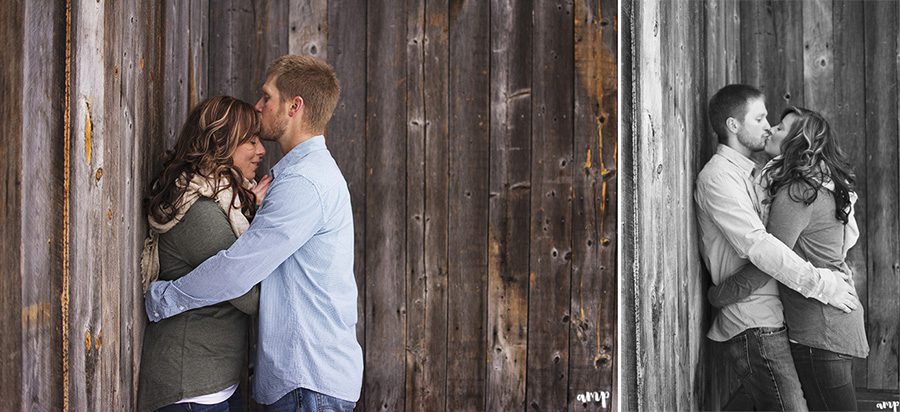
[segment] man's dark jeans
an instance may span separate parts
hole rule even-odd
[[[808,411],[807,406],[791,354],[786,327],[778,328],[754,328],[746,330],[723,344],[726,358],[738,375],[743,389],[752,400],[756,410],[790,411]]]
[[[796,343],[791,343],[791,351],[802,388],[810,410],[835,411],[856,411],[858,407],[856,400],[852,372],[853,357]]]
[[[265,411],[270,412],[294,412],[298,411],[307,412],[352,412],[355,406],[355,402],[346,401],[303,388],[299,388],[291,391],[274,403],[269,405],[265,405]]]

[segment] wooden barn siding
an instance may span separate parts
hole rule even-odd
[[[166,1],[159,3],[72,2],[4,8],[4,57],[15,64],[3,66],[4,128],[11,143],[3,148],[3,270],[0,294],[4,307],[2,347],[6,367],[2,375],[3,398],[11,409],[134,409],[144,316],[137,277],[138,254],[146,229],[141,210],[142,196],[175,140],[189,108],[210,95],[231,94],[254,104],[269,61],[288,52],[320,55],[334,66],[344,90],[328,132],[330,147],[350,185],[356,225],[356,272],[360,288],[359,337],[365,349],[367,370],[359,410],[484,410],[540,408],[600,409],[600,402],[578,403],[579,393],[614,390],[617,195],[616,6],[612,0],[561,1],[533,6],[530,2],[495,0],[490,2],[413,0],[388,6],[362,1]],[[269,167],[282,156],[269,144]]]
[[[4,221],[3,284],[4,330],[4,368],[10,375],[2,378],[4,408],[27,410],[94,410],[106,408],[129,410],[134,408],[137,370],[144,319],[137,279],[137,256],[145,227],[139,213],[142,190],[151,171],[145,158],[153,153],[160,130],[160,69],[161,9],[151,4],[47,3],[28,2],[4,11],[5,40],[12,44],[3,48],[7,61],[17,62],[4,75],[4,107],[15,111],[17,118],[4,116],[10,150],[3,153],[8,178],[4,179]]]
[[[694,177],[713,153],[716,141],[706,121],[705,108],[708,97],[724,84],[742,82],[759,86],[766,94],[770,123],[776,124],[782,109],[794,104],[825,112],[855,167],[861,196],[856,215],[863,235],[849,257],[865,309],[871,352],[868,359],[854,362],[855,383],[859,388],[896,391],[898,387],[898,265],[898,118],[898,29],[888,21],[897,21],[899,3],[886,1],[805,0],[801,2],[711,0],[677,8],[664,4],[629,3],[625,9],[633,25],[630,43],[633,47],[631,109],[633,133],[631,190],[634,227],[622,238],[634,243],[623,251],[634,254],[634,266],[625,271],[623,282],[634,282],[628,298],[634,300],[638,325],[631,338],[638,348],[634,361],[638,368],[629,372],[638,388],[625,404],[644,409],[719,408],[736,384],[733,374],[718,361],[719,353],[704,337],[712,313],[704,301],[709,278],[699,260],[692,200]],[[665,23],[688,14],[705,23],[688,30]],[[687,121],[679,105],[683,96],[694,96],[696,121]],[[682,44],[697,44],[693,63],[678,52]]]

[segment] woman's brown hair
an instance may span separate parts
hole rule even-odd
[[[206,99],[193,109],[186,120],[173,149],[167,152],[162,172],[151,184],[148,197],[144,202],[149,214],[159,223],[170,222],[176,215],[176,206],[184,192],[184,183],[190,181],[196,174],[208,180],[212,187],[216,187],[218,181],[225,179],[234,194],[240,199],[243,214],[250,219],[256,213],[256,196],[243,186],[244,179],[239,170],[234,167],[232,156],[239,145],[248,141],[259,133],[260,123],[258,115],[250,103],[228,96],[217,96]],[[179,185],[179,181],[183,175],[185,180]],[[218,187],[219,192],[227,187]]]
[[[786,110],[782,115],[782,120],[789,115],[795,114],[798,118],[792,125],[781,145],[782,156],[773,161],[769,193],[774,197],[778,190],[784,188],[795,202],[802,202],[808,205],[815,201],[819,191],[827,181],[833,182],[834,186],[833,194],[836,208],[835,217],[846,225],[850,208],[850,192],[854,191],[855,176],[845,154],[838,145],[828,122],[818,113],[807,109],[793,107]]]

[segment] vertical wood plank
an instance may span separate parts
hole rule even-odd
[[[807,104],[805,98],[804,67],[804,46],[803,42],[804,24],[800,22],[810,21],[810,17],[804,14],[804,6],[808,2],[786,1],[775,1],[771,12],[775,26],[775,34],[774,43],[776,54],[772,59],[765,63],[774,67],[777,78],[784,80],[784,84],[776,83],[779,88],[764,88],[767,98],[766,102],[770,121],[777,123],[777,118],[783,109],[791,105],[803,106]],[[761,79],[760,86],[765,87],[774,80],[770,77]]]
[[[164,79],[161,83],[164,88],[163,122],[165,147],[170,148],[174,146],[189,111],[207,96],[208,78],[207,58],[208,54],[208,15],[209,7],[208,0],[193,0],[189,2],[166,0],[164,4],[165,11],[164,34],[165,43],[164,56]],[[154,158],[156,164],[161,165],[163,158]]]
[[[259,94],[260,80],[249,78],[255,66],[258,66],[259,46],[257,42],[256,13],[259,2],[249,2],[237,0],[209,1],[209,20],[210,24],[209,47],[209,64],[208,78],[209,96],[228,95],[254,103]],[[213,24],[218,29],[213,29]]]
[[[281,56],[289,53],[289,38],[297,38],[297,33],[289,30],[289,16],[291,12],[288,8],[289,2],[278,0],[261,0],[253,3],[254,7],[254,14],[255,34],[253,38],[255,54],[251,60],[244,63],[246,73],[242,80],[247,86],[246,95],[241,98],[254,105],[261,95],[261,88],[266,80],[265,75],[269,65],[276,59]],[[270,170],[282,157],[281,149],[277,142],[263,141],[266,153],[257,171],[257,177],[260,178]],[[322,16],[323,21],[328,16]],[[323,42],[328,40],[324,37]]]
[[[571,290],[573,175],[574,171],[572,106],[574,85],[573,6],[569,1],[543,2],[534,8],[534,31],[534,96],[532,146],[537,150],[532,160],[531,283],[529,305],[529,329],[527,393],[529,408],[536,406],[548,409],[564,409],[568,402],[569,325],[571,316],[569,308]]]
[[[407,168],[407,237],[408,251],[407,266],[408,286],[407,305],[409,309],[406,375],[406,406],[413,410],[443,410],[447,401],[447,285],[448,263],[448,59],[449,43],[447,1],[412,1],[408,3],[407,50],[408,149]]]
[[[366,180],[366,272],[379,275],[366,277],[366,331],[365,376],[364,389],[366,394],[365,410],[404,410],[406,322],[406,284],[405,280],[406,246],[405,236],[406,214],[401,205],[405,205],[406,191],[405,178],[407,104],[405,99],[396,97],[397,90],[406,90],[406,6],[381,7],[370,3],[367,12],[367,92],[366,133],[367,137],[366,158],[368,176]]]
[[[838,142],[848,155],[850,163],[856,175],[856,188],[859,198],[855,206],[855,216],[861,234],[856,246],[849,251],[847,261],[852,270],[857,293],[865,309],[868,313],[868,271],[867,258],[869,223],[867,218],[868,210],[867,164],[866,141],[867,137],[866,128],[864,23],[863,2],[848,0],[836,0],[833,5],[834,67],[834,93],[835,111],[832,118],[828,118]],[[855,385],[859,388],[865,388],[867,384],[867,360],[855,358],[853,368]]]
[[[0,87],[5,91],[0,110],[0,129],[6,138],[5,144],[0,145],[0,159],[4,163],[0,172],[0,224],[3,228],[0,245],[0,266],[5,272],[0,281],[0,304],[6,309],[0,317],[0,327],[5,332],[0,335],[0,349],[4,366],[0,372],[0,396],[10,408],[21,409],[24,405],[22,385],[28,378],[23,376],[23,346],[22,342],[23,324],[30,325],[30,320],[26,322],[26,311],[22,311],[23,265],[21,253],[23,229],[22,155],[24,138],[23,121],[24,62],[25,19],[26,7],[23,3],[15,2],[0,9],[0,56],[6,62],[0,69]]]
[[[366,59],[367,53],[366,44],[366,0],[331,0],[328,9],[328,25],[333,29],[328,37],[329,59],[341,84],[341,97],[326,132],[327,142],[335,159],[347,182],[351,197],[354,223],[354,269],[358,291],[358,312],[357,337],[365,354],[366,346],[366,280],[367,276],[366,263],[366,166],[367,150],[366,127]],[[367,405],[364,392],[357,405]]]
[[[898,386],[898,314],[900,310],[900,281],[898,256],[900,223],[898,219],[898,188],[896,184],[887,185],[883,182],[898,182],[898,101],[897,34],[898,6],[897,2],[866,2],[865,7],[866,126],[867,178],[867,221],[878,223],[868,226],[868,302],[867,331],[870,347],[867,385],[868,389],[885,389],[896,390]]]
[[[129,141],[113,136],[126,136],[121,109],[123,84],[123,56],[131,49],[123,43],[123,31],[125,24],[123,3],[110,3],[105,7],[103,15],[104,73],[103,105],[104,134],[95,133],[91,141],[97,143],[99,157],[94,179],[100,187],[98,198],[99,219],[91,223],[99,228],[99,244],[107,246],[98,252],[92,250],[94,259],[99,260],[101,267],[99,273],[100,318],[96,327],[93,350],[99,359],[100,404],[119,410],[127,409],[128,398],[121,395],[126,389],[120,385],[122,376],[127,374],[132,363],[123,361],[121,319],[123,308],[130,308],[130,304],[122,299],[122,276],[124,272],[121,259],[123,251],[131,246],[123,241],[119,218],[128,212],[121,209],[123,183],[121,155],[123,147]]]
[[[59,135],[63,128],[64,96],[65,45],[65,5],[57,3],[39,4],[25,4],[23,23],[25,28],[24,49],[24,65],[27,78],[23,94],[14,92],[13,84],[5,89],[17,99],[27,96],[21,103],[25,108],[21,112],[21,127],[28,132],[28,137],[17,143],[12,138],[6,145],[21,146],[21,174],[26,177],[28,190],[22,192],[22,205],[26,205],[29,212],[22,215],[21,226],[10,222],[0,224],[4,229],[16,233],[16,228],[21,227],[21,238],[8,244],[21,248],[22,263],[21,318],[22,335],[17,336],[12,328],[6,334],[21,338],[22,374],[22,410],[51,410],[62,408],[62,358],[59,350],[62,346],[60,325],[61,313],[59,299],[61,290],[62,246],[61,232],[62,222],[62,211],[63,147]],[[16,273],[14,265],[0,264],[6,270]],[[12,368],[13,362],[3,363]],[[15,161],[9,160],[10,165],[16,165]],[[7,131],[6,136],[15,136]]]
[[[633,164],[634,170],[634,210],[636,222],[633,236],[635,244],[635,276],[634,280],[635,322],[639,322],[635,332],[637,349],[635,375],[637,388],[635,396],[638,409],[657,410],[665,409],[662,398],[656,399],[655,395],[662,390],[647,371],[658,371],[657,366],[663,362],[654,352],[654,344],[648,336],[658,321],[660,306],[648,297],[656,294],[647,291],[653,284],[654,279],[646,275],[654,273],[656,265],[653,257],[656,251],[643,240],[654,223],[652,197],[646,195],[662,189],[653,177],[658,175],[657,168],[662,163],[656,141],[662,133],[661,125],[664,121],[661,101],[663,90],[661,79],[663,75],[661,53],[663,47],[657,27],[665,19],[661,13],[661,3],[639,3],[634,6],[635,14],[634,30],[640,53],[635,58],[634,100],[635,119],[634,128],[635,143]]]
[[[447,410],[479,410],[484,408],[486,361],[485,334],[487,271],[488,202],[490,87],[490,3],[452,0],[449,6],[449,139],[451,143],[449,147],[449,221],[454,223],[449,231],[448,310]]]
[[[615,154],[617,149],[617,33],[615,27],[616,5],[614,1],[589,1],[575,0],[574,28],[575,45],[574,132],[574,195],[572,229],[573,247],[569,375],[569,409],[608,410],[612,399],[603,398],[592,401],[579,400],[578,395],[588,393],[611,394],[614,372],[613,360],[616,338],[616,229],[617,195]]]
[[[424,260],[426,296],[426,312],[425,349],[431,359],[425,384],[429,386],[428,395],[421,403],[413,403],[409,408],[441,410],[447,403],[448,317],[449,237],[450,224],[449,203],[450,150],[449,119],[450,108],[449,93],[450,82],[449,71],[450,36],[449,31],[449,6],[446,0],[426,0],[425,5],[424,54],[425,156],[425,205]]]
[[[430,353],[425,349],[427,324],[428,290],[426,286],[424,231],[426,177],[425,172],[426,163],[425,154],[426,108],[424,96],[424,80],[426,73],[424,68],[425,14],[426,6],[423,0],[407,0],[406,46],[407,50],[407,81],[406,98],[407,102],[406,215],[406,282],[407,288],[406,305],[408,309],[407,320],[405,403],[410,410],[415,405],[422,407],[428,404],[435,405],[434,400],[430,398],[429,375],[432,371]]]
[[[741,81],[740,73],[741,69],[741,63],[740,58],[742,49],[740,31],[741,24],[740,9],[740,4],[741,0],[723,0],[723,19],[722,23],[724,26],[724,44],[726,49],[725,60],[725,82],[718,86],[715,90],[728,84],[737,83]]]
[[[95,344],[102,328],[102,263],[97,257],[97,248],[101,246],[101,232],[103,218],[101,199],[104,183],[101,170],[104,165],[104,138],[107,133],[105,96],[107,67],[97,71],[97,62],[105,62],[107,49],[103,48],[105,4],[97,3],[73,3],[73,48],[72,91],[71,95],[72,125],[70,153],[70,280],[70,383],[71,387],[70,404],[74,410],[95,410],[102,406],[101,355]]]
[[[324,60],[328,60],[328,0],[290,0],[288,20],[289,25],[288,46],[288,53],[318,57]]]
[[[803,11],[803,50],[804,100],[807,107],[820,113],[831,123],[836,110],[834,94],[835,86],[834,68],[833,6],[833,0],[816,0],[802,3]]]
[[[635,161],[636,148],[640,147],[641,131],[639,126],[644,114],[634,109],[641,104],[640,94],[642,86],[636,81],[640,78],[638,52],[643,49],[643,33],[638,32],[643,26],[638,19],[641,15],[638,1],[620,1],[617,23],[619,27],[622,51],[619,56],[620,72],[619,78],[621,114],[619,157],[618,186],[620,193],[618,206],[624,219],[619,234],[621,264],[619,274],[620,317],[618,330],[620,349],[614,362],[619,372],[615,381],[617,404],[617,410],[637,410],[639,406],[639,381],[641,361],[638,334],[638,313],[642,304],[637,298],[637,280],[639,264],[637,235],[642,218],[635,212],[639,205],[637,194],[639,166]]]
[[[180,37],[176,40],[188,42],[187,47],[187,70],[185,74],[187,82],[187,106],[182,113],[184,119],[191,109],[207,98],[209,62],[208,56],[209,20],[209,0],[190,0],[189,4],[183,1],[181,7],[188,6],[188,32],[186,37]]]
[[[774,120],[782,109],[791,105],[804,106],[803,100],[802,31],[802,2],[768,0],[756,2],[740,2],[741,24],[741,74],[742,82],[757,87],[765,93],[770,122]]]
[[[678,283],[680,275],[670,276],[667,268],[676,267],[679,250],[675,247],[665,247],[671,238],[677,236],[677,230],[658,230],[660,222],[673,222],[669,225],[677,225],[677,208],[672,204],[678,195],[677,176],[673,171],[674,166],[682,154],[679,146],[669,147],[662,141],[676,135],[675,141],[681,140],[677,137],[677,120],[674,116],[674,94],[678,67],[675,60],[678,55],[676,25],[663,23],[677,18],[675,12],[680,8],[668,1],[659,6],[660,25],[659,30],[661,53],[661,92],[656,98],[661,108],[660,126],[661,133],[652,142],[658,146],[660,160],[655,171],[659,186],[650,202],[654,205],[652,214],[653,224],[652,229],[648,229],[646,238],[653,263],[653,267],[648,269],[651,275],[647,297],[655,312],[653,330],[646,331],[648,346],[652,345],[653,349],[648,348],[649,359],[655,359],[660,363],[650,369],[660,373],[648,374],[647,384],[658,391],[646,394],[650,406],[656,401],[659,409],[677,409],[680,395],[681,373],[678,363],[682,348],[679,341],[680,330],[678,320],[678,294],[672,293],[674,285]]]
[[[528,307],[530,232],[531,167],[532,85],[532,8],[529,2],[496,0],[491,2],[491,75],[490,162],[489,183],[490,195],[487,318],[487,336],[486,410],[525,410],[527,365]]]
[[[704,132],[701,142],[701,149],[695,159],[698,170],[707,162],[714,152],[718,143],[718,139],[708,122],[706,115],[706,106],[709,97],[721,88],[726,85],[740,82],[741,33],[739,0],[706,0],[705,5],[706,10],[704,14],[705,30],[702,43],[703,50],[708,51],[705,55],[706,67],[705,75],[707,80],[705,86],[706,92],[700,108],[703,118],[702,123]]]

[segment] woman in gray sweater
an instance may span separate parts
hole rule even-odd
[[[856,196],[854,192],[854,175],[843,151],[839,148],[828,123],[820,114],[806,109],[792,108],[785,111],[780,124],[772,128],[765,149],[773,158],[764,169],[762,184],[770,197],[767,230],[815,266],[846,273],[848,283],[853,284],[852,272],[846,262],[847,252],[855,243],[859,235],[853,213]],[[806,297],[779,283],[779,290],[791,344],[792,356],[809,410],[857,410],[852,371],[853,358],[866,358],[869,351],[865,330],[862,305],[848,313]],[[742,299],[772,278],[750,264],[708,292],[713,306],[722,307]]]
[[[271,179],[265,178],[257,185],[253,180],[259,163],[265,151],[257,136],[260,125],[257,113],[250,104],[231,97],[218,96],[207,99],[192,110],[158,178],[152,183],[147,201],[150,234],[145,242],[141,265],[144,290],[155,279],[173,280],[185,275],[209,257],[229,247],[248,227]],[[138,404],[141,411],[179,411],[184,410],[229,411],[229,401],[236,392],[247,357],[250,322],[258,307],[259,285],[246,294],[231,301],[192,310],[147,326],[144,337],[139,380]]]

